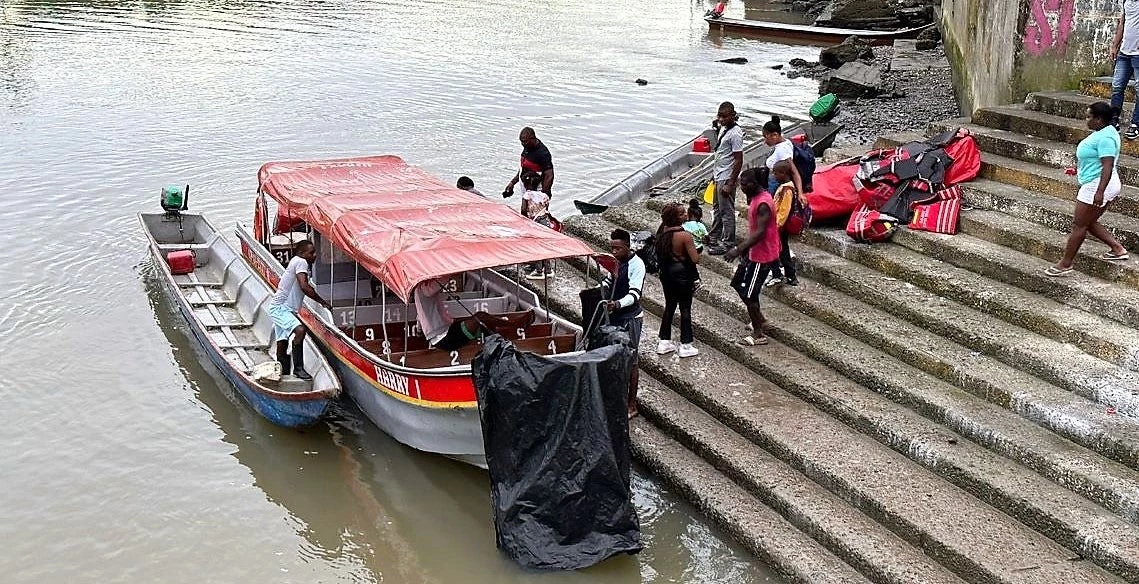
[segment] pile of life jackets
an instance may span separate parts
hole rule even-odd
[[[857,159],[830,166],[815,173],[811,203],[816,221],[848,215],[847,232],[854,241],[871,243],[888,240],[901,224],[914,229],[955,235],[961,206],[961,189],[956,185],[974,179],[980,171],[980,152],[972,135],[964,128],[935,136],[923,142],[912,142],[893,148],[872,151]]]

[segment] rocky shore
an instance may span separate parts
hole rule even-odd
[[[951,72],[942,47],[938,45],[935,49],[899,55],[900,49],[893,47],[874,47],[874,58],[860,62],[881,71],[881,80],[874,96],[841,97],[841,113],[833,120],[845,127],[836,140],[836,145],[863,145],[873,143],[879,135],[925,128],[931,122],[957,117],[959,109],[951,77]],[[824,82],[836,74],[836,70],[816,63],[796,61],[787,73],[789,77],[808,77]],[[908,47],[913,45],[899,43]]]

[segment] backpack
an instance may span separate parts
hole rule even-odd
[[[655,235],[650,231],[639,231],[631,234],[631,247],[636,255],[641,258],[645,265],[646,273],[651,274],[656,274],[660,271],[655,249]]]
[[[809,201],[797,194],[791,202],[791,209],[784,225],[784,231],[791,236],[798,236],[804,229],[810,225],[813,218],[813,213]]]
[[[804,192],[809,193],[813,191],[813,176],[816,169],[816,159],[813,149],[807,144],[793,143],[793,163],[799,173]]]
[[[883,215],[879,211],[871,209],[865,205],[860,205],[851,216],[846,227],[846,233],[855,241],[861,243],[874,243],[887,241],[897,229],[897,220],[887,215]]]

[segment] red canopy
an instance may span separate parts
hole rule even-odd
[[[562,234],[526,218],[506,206],[446,184],[395,156],[301,162],[270,162],[262,166],[258,175],[260,191],[278,201],[282,213],[302,220],[333,242],[406,301],[417,284],[432,278],[468,271],[558,258],[595,255],[592,249],[581,241]]]

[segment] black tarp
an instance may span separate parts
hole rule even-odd
[[[633,354],[626,334],[615,334],[624,341],[574,356],[546,357],[518,351],[513,344],[496,334],[485,339],[483,348],[472,364],[480,411],[489,474],[497,545],[505,554],[524,567],[549,570],[586,568],[622,552],[635,553],[642,548],[637,514],[631,499],[631,459],[626,403]]]

